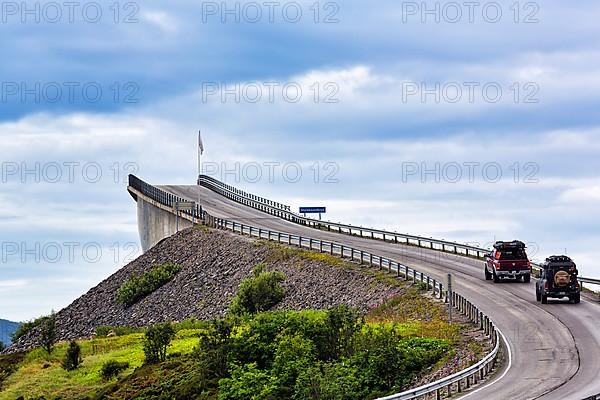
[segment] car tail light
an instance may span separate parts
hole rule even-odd
[[[530,268],[531,268],[531,263],[529,260],[527,263],[527,267]]]
[[[544,285],[544,287],[547,291],[549,288],[549,283],[546,281]]]

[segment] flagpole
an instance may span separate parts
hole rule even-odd
[[[199,130],[198,143],[198,186],[200,183],[200,177],[202,174],[202,170],[201,157],[202,153],[201,138],[201,133]]]
[[[198,208],[200,211],[200,177],[202,174],[202,165],[201,161],[202,149],[201,131],[199,129],[198,140],[198,178],[197,183],[198,187],[197,200]],[[202,218],[202,216],[199,217]]]

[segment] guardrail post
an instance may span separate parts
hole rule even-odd
[[[340,254],[341,258],[344,258],[344,247],[342,244],[340,247]]]
[[[323,243],[320,239],[319,241],[319,250],[322,254],[323,250]]]
[[[441,391],[442,390],[438,389],[436,391],[436,400],[441,400]]]
[[[431,277],[427,276],[427,280],[426,282],[427,286],[427,290],[429,290],[430,286],[430,278]]]
[[[382,270],[383,269],[383,265],[382,258],[381,256],[377,257],[379,258],[379,270]]]
[[[362,250],[360,252],[360,263],[362,266],[363,262],[363,256],[364,254]]]
[[[459,379],[457,382],[457,393],[462,393],[462,379]]]
[[[302,247],[302,238],[303,237],[299,236],[299,242],[298,244],[301,249]]]
[[[309,238],[309,247],[311,251],[313,248],[312,243],[313,245],[313,239],[311,238]]]
[[[329,242],[330,252],[331,255],[335,254],[334,253],[334,249],[333,242]]]
[[[281,241],[281,232],[278,232],[278,239],[277,239],[280,244]]]
[[[413,269],[413,283],[416,283],[416,273],[417,271]]]
[[[441,281],[439,284],[438,282],[439,288],[439,299],[442,299],[443,295],[443,287]]]
[[[451,397],[452,395],[452,384],[449,384],[447,387],[448,397]]]
[[[373,255],[374,254],[370,253],[369,261],[369,265],[372,266],[373,266]]]
[[[355,248],[351,247],[351,260],[354,260],[354,249]]]
[[[484,317],[483,312],[479,311],[479,329],[482,330],[484,329]]]

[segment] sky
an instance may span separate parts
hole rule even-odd
[[[288,2],[147,2],[2,2],[0,12],[0,167],[0,317],[21,322],[60,309],[140,254],[135,204],[125,189],[129,172],[153,184],[194,184],[197,176],[197,132],[201,128],[204,142],[203,172],[248,191],[297,207],[327,206],[326,219],[484,246],[495,240],[519,238],[528,244],[531,257],[540,260],[551,254],[569,254],[578,263],[582,276],[600,277],[594,246],[599,240],[600,156],[600,5],[597,1],[491,2],[306,1]]]

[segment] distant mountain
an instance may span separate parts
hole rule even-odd
[[[10,336],[17,330],[17,328],[21,325],[18,323],[0,319],[0,339],[4,344],[8,346],[11,342]]]

